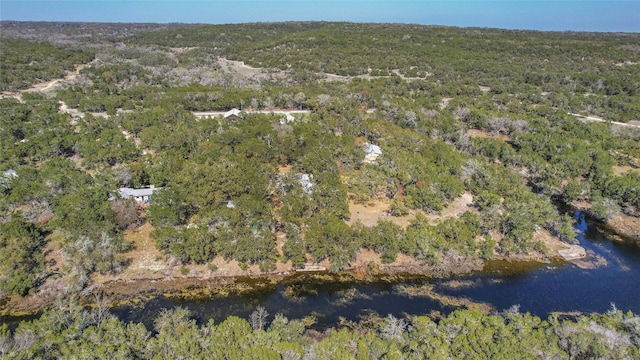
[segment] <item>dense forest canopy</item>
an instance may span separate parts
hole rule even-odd
[[[581,358],[631,359],[640,356],[638,339],[640,324],[638,317],[615,309],[604,315],[581,316],[575,319],[563,319],[556,315],[544,320],[532,315],[519,313],[517,307],[489,316],[470,310],[459,310],[437,321],[425,316],[416,316],[407,320],[390,315],[386,317],[372,316],[357,323],[347,323],[342,329],[322,331],[308,329],[309,319],[288,319],[280,314],[272,316],[263,308],[259,308],[247,319],[231,316],[219,323],[210,322],[199,324],[191,318],[188,310],[181,308],[161,312],[154,320],[151,328],[141,323],[124,323],[115,318],[104,307],[86,311],[76,305],[64,310],[48,311],[37,320],[22,323],[12,335],[8,331],[6,325],[0,326],[0,354],[10,359],[29,358],[59,358],[80,357],[130,359],[180,358],[199,359],[366,359],[393,358],[429,359],[468,358],[472,359],[503,358]]]
[[[634,122],[640,119],[640,34],[557,33],[389,24],[289,23],[226,25],[161,25],[16,23],[2,22],[0,44],[2,50],[0,136],[0,255],[0,289],[22,296],[37,292],[43,284],[62,278],[66,292],[85,290],[99,275],[125,272],[132,260],[126,254],[137,246],[126,232],[148,222],[153,228],[151,235],[162,260],[188,274],[190,264],[207,264],[214,273],[213,259],[236,260],[244,270],[254,265],[267,272],[284,263],[293,269],[323,262],[333,271],[346,270],[364,248],[376,252],[383,263],[393,263],[401,253],[433,267],[451,255],[475,259],[549,253],[535,235],[545,231],[569,244],[576,241],[571,218],[559,212],[555,203],[588,203],[591,215],[605,221],[621,213],[637,218],[640,213],[640,130]],[[388,203],[387,216],[371,226],[351,221],[350,205]],[[147,208],[118,196],[118,188],[147,188],[153,185],[158,189]],[[450,205],[468,197],[473,201],[455,216],[433,221]],[[413,347],[412,333],[400,332],[391,346],[399,353]],[[335,332],[328,339],[342,335],[375,342],[372,333]],[[188,332],[214,331],[180,318]],[[136,326],[106,321],[95,326],[112,326],[135,331]],[[374,160],[367,158],[364,150],[372,144],[380,150]],[[602,117],[606,121],[579,121],[573,114]],[[239,108],[239,115],[227,118],[217,113]],[[32,85],[60,78],[64,80],[28,90]],[[270,338],[268,333],[248,332],[252,338]],[[61,255],[53,267],[50,256],[54,250]],[[550,325],[535,318],[537,331]],[[555,331],[575,325],[557,323]],[[299,351],[300,344],[281,345]],[[156,336],[167,336],[160,327]]]

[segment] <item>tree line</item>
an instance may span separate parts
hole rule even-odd
[[[280,314],[272,316],[261,306],[247,319],[230,316],[218,324],[211,320],[201,324],[191,317],[187,309],[164,310],[157,315],[151,329],[141,323],[123,323],[102,307],[87,310],[75,305],[48,311],[37,319],[23,322],[12,332],[5,324],[0,326],[0,355],[8,359],[35,358],[47,359],[77,357],[129,359],[181,358],[200,359],[303,359],[454,358],[484,359],[489,358],[584,358],[627,359],[640,357],[639,318],[631,313],[624,313],[614,308],[606,314],[581,315],[574,318],[565,318],[554,314],[545,319],[527,313],[519,313],[517,306],[488,316],[473,310],[457,310],[437,320],[424,315],[406,318],[371,316],[358,322],[346,322],[343,326],[320,331],[308,327],[303,320],[287,318]]]

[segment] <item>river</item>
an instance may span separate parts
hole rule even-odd
[[[272,316],[280,312],[289,318],[316,317],[314,328],[321,329],[337,325],[341,319],[356,321],[371,313],[376,313],[382,316],[389,314],[399,317],[406,315],[424,315],[436,312],[446,314],[457,308],[425,295],[425,289],[450,298],[463,298],[473,302],[489,304],[497,312],[518,304],[520,312],[528,312],[546,318],[551,312],[606,312],[614,305],[619,309],[640,314],[640,246],[612,241],[582,214],[576,211],[576,228],[579,232],[578,239],[588,254],[587,263],[596,263],[596,268],[584,269],[573,263],[559,262],[544,264],[531,262],[523,263],[510,263],[502,261],[489,261],[481,272],[453,278],[441,279],[413,278],[395,282],[383,281],[372,283],[333,281],[329,279],[320,281],[307,274],[294,277],[281,284],[241,295],[219,296],[205,299],[184,301],[160,296],[152,299],[140,307],[121,307],[112,310],[121,320],[143,322],[150,328],[159,311],[179,306],[188,308],[199,323],[214,319],[217,323],[232,315],[246,318],[259,306],[263,306]]]

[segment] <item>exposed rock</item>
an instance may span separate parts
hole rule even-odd
[[[558,250],[558,252],[565,260],[569,261],[574,260],[581,259],[586,257],[586,250],[582,247],[578,245],[570,245],[569,248],[565,249]]]

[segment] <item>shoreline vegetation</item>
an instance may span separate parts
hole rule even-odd
[[[172,272],[159,271],[134,274],[126,272],[122,274],[108,277],[100,276],[86,289],[79,295],[49,289],[24,297],[18,297],[5,294],[0,300],[2,316],[23,316],[36,314],[55,307],[61,296],[77,297],[76,301],[91,307],[96,305],[95,300],[106,301],[111,308],[128,304],[141,304],[147,299],[157,296],[175,297],[187,300],[207,299],[214,295],[240,294],[244,292],[259,291],[264,288],[273,288],[299,276],[309,275],[310,279],[338,282],[396,282],[415,278],[440,279],[481,271],[484,267],[486,260],[465,257],[458,254],[450,254],[443,257],[437,264],[425,264],[404,255],[392,263],[384,264],[376,253],[362,249],[363,256],[358,258],[347,268],[338,272],[330,272],[327,267],[317,264],[309,264],[305,268],[295,269],[290,264],[278,263],[275,270],[262,272],[256,266],[243,271],[236,263],[225,273],[209,270],[204,270],[202,266],[175,266]],[[542,264],[560,261],[572,262],[578,266],[586,269],[601,266],[598,258],[583,260],[584,256],[569,260],[559,252],[568,247],[558,239],[548,236],[539,236],[539,241],[544,242],[549,253],[512,256],[495,256],[492,261],[505,261],[509,263],[538,263]],[[611,232],[609,236],[614,240],[640,245],[636,240],[623,231],[619,231],[608,223],[603,223],[603,230]],[[638,228],[640,221],[614,220],[614,224],[625,224],[625,230]],[[482,304],[464,303],[467,308],[483,309],[487,312],[487,307]],[[460,300],[445,298],[444,304],[460,304]],[[428,292],[428,296],[434,299],[443,299],[438,293]],[[576,210],[589,211],[589,204],[581,204]],[[190,269],[187,274],[182,273],[184,268]]]
[[[298,275],[311,274],[320,277],[327,276],[335,281],[359,282],[399,281],[417,276],[425,278],[437,279],[473,273],[483,269],[486,260],[471,258],[456,253],[446,254],[435,264],[426,264],[408,256],[400,255],[396,261],[384,264],[379,253],[362,248],[350,266],[338,272],[330,272],[330,262],[305,264],[303,268],[295,268],[289,263],[278,262],[274,270],[262,271],[256,265],[244,269],[235,261],[230,262],[220,258],[216,259],[206,266],[170,264],[160,259],[161,253],[154,251],[145,254],[149,249],[143,245],[143,253],[123,253],[132,260],[155,258],[153,264],[131,262],[129,268],[122,273],[108,276],[96,274],[90,286],[83,290],[78,300],[87,306],[95,306],[95,299],[104,299],[112,306],[139,303],[156,296],[202,299],[212,296],[258,290],[263,287],[273,287]],[[535,241],[542,243],[546,251],[508,256],[493,255],[492,259],[514,263],[566,261],[587,269],[601,265],[596,257],[585,261],[584,248],[567,244],[545,231],[535,234]],[[63,284],[55,284],[25,297],[0,294],[0,316],[23,316],[36,314],[48,309],[54,309],[61,297],[78,295],[64,291]],[[619,214],[605,222],[595,219],[612,240],[640,245],[636,236],[640,233],[640,219],[623,214]],[[125,237],[135,244],[140,241],[152,242],[150,226],[146,221],[137,228],[127,231]],[[589,214],[593,204],[583,202],[570,205],[573,209]],[[439,222],[449,213],[461,211],[455,204],[431,220]],[[561,252],[574,247],[568,256]],[[482,304],[477,305],[471,304],[472,307],[484,308]],[[437,299],[439,295],[432,292],[431,297]],[[247,287],[247,283],[252,283],[255,287]],[[458,303],[454,298],[449,303]],[[65,281],[61,278],[55,282]],[[402,222],[407,220],[395,219]]]
[[[571,261],[584,268],[602,266],[576,244],[572,217],[558,211],[556,202],[583,211],[616,233],[614,241],[640,241],[640,76],[638,35],[546,33],[380,24],[291,23],[211,26],[23,23],[2,22],[0,43],[6,52],[0,82],[3,126],[0,130],[0,315],[15,316],[56,310],[62,295],[88,306],[141,302],[153,296],[198,297],[268,288],[299,275],[326,281],[390,281],[414,277],[441,278],[481,271],[486,261],[530,262]],[[141,189],[153,186],[163,189],[145,205],[114,196],[120,187]],[[488,314],[486,306],[436,294],[427,285],[417,291],[443,303]]]
[[[101,307],[86,309],[73,305],[44,313],[40,318],[21,324],[14,334],[9,333],[6,326],[0,326],[0,339],[3,345],[1,354],[21,358],[112,357],[150,359],[162,356],[173,358],[221,358],[302,359],[352,358],[373,359],[384,356],[398,358],[461,358],[468,357],[487,358],[500,355],[510,358],[600,358],[623,359],[637,358],[640,354],[637,339],[639,317],[621,311],[613,307],[605,314],[578,315],[574,314],[554,314],[545,319],[529,314],[521,314],[517,306],[489,315],[475,309],[455,311],[447,315],[396,317],[371,314],[356,322],[343,320],[340,327],[319,331],[311,328],[315,318],[289,319],[279,313],[273,316],[260,306],[246,320],[232,315],[218,323],[210,321],[198,325],[187,309],[179,308],[160,312],[150,328],[141,323],[124,323]]]

